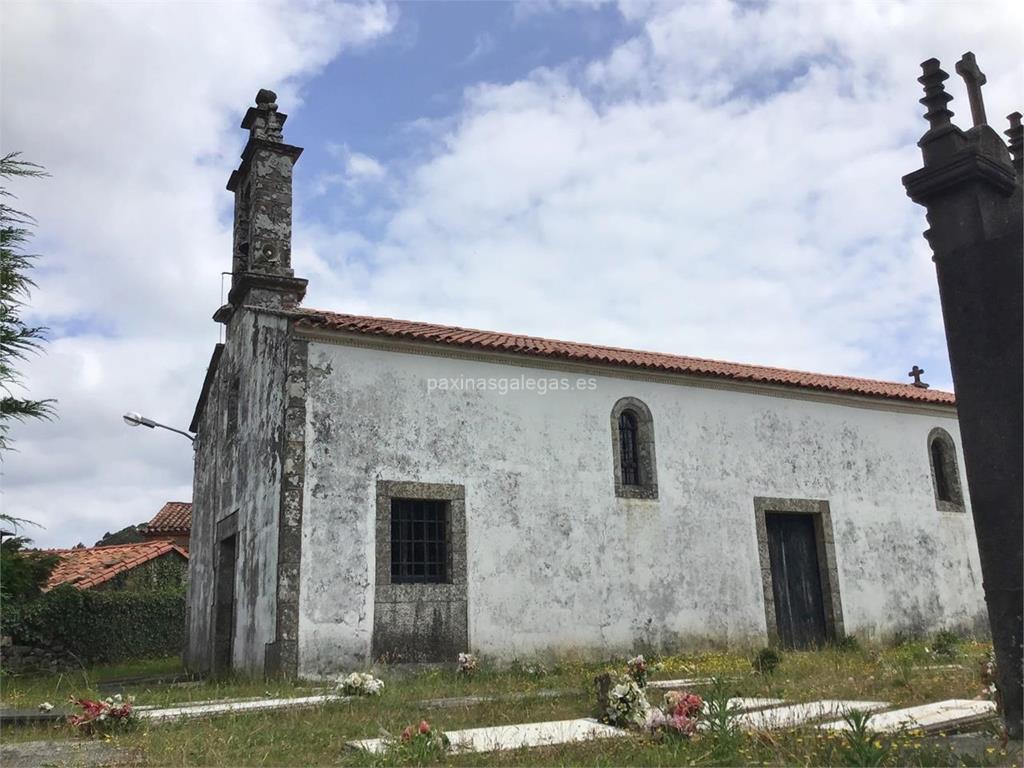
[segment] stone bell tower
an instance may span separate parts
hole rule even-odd
[[[1022,545],[1024,538],[1024,436],[1022,430],[1024,323],[1024,233],[1022,223],[1022,132],[1020,112],[1009,115],[1009,146],[987,122],[981,90],[986,80],[970,51],[955,66],[967,86],[973,126],[965,131],[952,123],[944,81],[949,77],[936,58],[923,62],[921,78],[929,128],[919,141],[924,167],[902,178],[909,198],[927,208],[928,231],[924,234],[933,252],[952,373],[954,379],[964,457],[997,667],[997,678],[1008,735],[1019,740],[1022,732],[1022,643],[1024,607]]]
[[[287,116],[279,112],[275,92],[261,89],[256,96],[256,106],[249,108],[240,125],[251,132],[242,154],[240,166],[230,176],[227,189],[235,194],[233,252],[231,289],[228,299],[231,308],[246,305],[277,309],[292,309],[302,301],[308,281],[295,277],[291,265],[292,200],[292,176],[294,164],[302,152],[302,148],[283,143],[283,127]]]

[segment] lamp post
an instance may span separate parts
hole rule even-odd
[[[123,419],[127,425],[135,427],[138,426],[144,426],[152,429],[158,427],[182,435],[194,443],[195,437],[189,433],[157,422],[141,415],[135,412],[128,412],[123,415]]]

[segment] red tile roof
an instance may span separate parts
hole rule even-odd
[[[192,504],[188,502],[175,502],[171,501],[166,503],[148,524],[147,529],[147,535],[180,535],[189,534],[191,527]]]
[[[757,383],[780,385],[845,394],[947,405],[956,405],[953,393],[905,384],[845,376],[829,375],[603,346],[385,318],[351,315],[302,308],[299,321],[302,326],[490,351],[512,353],[526,356],[683,374]]]
[[[58,555],[61,559],[52,572],[44,589],[48,590],[66,582],[80,589],[88,589],[108,581],[119,574],[132,569],[170,552],[175,552],[188,559],[188,552],[167,539],[120,545],[111,545],[89,548],[44,550],[45,553]]]

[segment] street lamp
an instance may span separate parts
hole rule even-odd
[[[144,426],[152,429],[158,427],[177,433],[194,442],[195,437],[187,432],[157,422],[141,415],[135,412],[128,412],[123,415],[123,419],[128,426]]]

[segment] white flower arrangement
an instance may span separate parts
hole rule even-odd
[[[38,705],[38,709],[40,712],[47,713],[53,710],[54,706],[53,704],[47,701],[45,701]]]
[[[609,724],[625,727],[630,727],[640,729],[646,726],[651,707],[641,686],[633,678],[625,678],[610,689],[608,696],[608,704],[606,714]]]
[[[460,675],[472,676],[477,669],[478,665],[477,657],[471,653],[459,653],[458,658],[458,665],[457,670]]]
[[[380,695],[384,687],[384,682],[368,673],[353,672],[339,681],[338,686],[344,695],[373,696]]]

